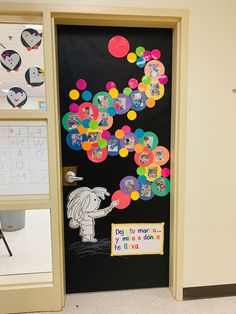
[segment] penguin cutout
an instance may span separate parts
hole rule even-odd
[[[25,73],[25,77],[26,81],[29,85],[33,86],[33,87],[42,85],[44,82],[44,73],[43,69],[42,69],[38,67],[30,67]]]
[[[14,71],[18,71],[21,64],[21,58],[19,54],[16,51],[12,50],[5,50],[1,55],[0,60],[1,64],[7,71],[8,72]]]
[[[24,104],[25,106],[25,104],[27,100],[27,96],[26,92],[22,89],[18,87],[14,87],[10,89],[9,90],[7,95],[7,99],[8,103],[13,107],[11,108],[17,108],[21,109]]]
[[[30,28],[26,29],[21,33],[21,40],[22,44],[26,47],[28,51],[31,51],[33,49],[38,49],[39,45],[40,46],[42,39],[42,34],[40,34],[37,30]]]

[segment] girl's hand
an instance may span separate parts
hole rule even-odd
[[[117,201],[113,201],[110,206],[112,207],[110,208],[112,208],[116,207],[119,203],[119,200],[115,200]]]

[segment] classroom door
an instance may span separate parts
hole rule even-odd
[[[62,163],[64,180],[64,219],[66,278],[67,293],[89,291],[94,291],[168,286],[169,260],[169,201],[170,179],[169,160],[170,138],[172,43],[172,29],[97,27],[59,25],[57,29],[60,97]]]

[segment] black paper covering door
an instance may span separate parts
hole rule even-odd
[[[136,153],[139,162],[149,162],[146,155],[132,151],[137,142],[147,150],[154,148],[156,139],[147,135],[153,134],[141,132],[152,132],[158,136],[158,145],[170,150],[171,76],[172,42],[172,30],[168,29],[97,27],[59,25],[57,29],[60,95],[62,157],[63,167],[78,166],[77,175],[85,178],[76,185],[64,186],[64,205],[66,284],[67,293],[79,292],[168,286],[169,268],[169,194],[164,192],[167,188],[169,161],[159,168],[154,166],[144,172],[141,163],[139,175],[136,171],[139,166],[133,158]],[[164,254],[144,255],[111,256],[111,224],[131,224],[135,223],[164,223]],[[84,187],[91,189],[101,186],[104,190],[92,190],[100,204],[99,209],[109,208],[114,193],[122,188],[130,200],[125,199],[124,203],[131,202],[126,208],[107,210],[101,218],[91,218],[85,210],[95,201],[90,198],[91,192],[87,189],[72,196],[71,191]],[[143,49],[139,48],[136,52],[139,56],[132,54],[122,57],[116,57],[109,52],[108,43],[113,38],[110,49],[114,53],[127,53],[127,42],[118,41],[124,37],[129,42],[129,52],[135,52],[137,47],[143,47],[149,51],[153,50],[153,56],[146,51],[146,61],[142,61]],[[108,117],[113,117],[113,124],[103,135],[93,132],[97,122],[88,123],[92,120],[96,120],[100,126],[107,126],[112,120]],[[149,68],[149,73],[145,76],[143,63],[159,60],[165,66],[165,74],[162,75],[163,68],[155,62]],[[116,90],[127,95],[116,99],[106,95],[111,87],[116,88],[112,90],[115,96]],[[149,86],[149,97],[140,98],[139,90],[145,89],[145,84]],[[155,157],[162,160],[166,152],[155,150]],[[163,97],[154,101],[148,99],[163,92],[163,85],[165,90]],[[104,152],[109,148],[105,145],[110,145],[108,155],[103,162],[95,162],[104,157]],[[85,102],[93,102],[97,108],[82,104]],[[155,179],[149,181],[141,181],[149,175]],[[160,195],[153,194],[152,185],[155,180],[155,192]],[[128,82],[132,78],[143,84],[137,86],[135,80]],[[109,131],[111,135],[116,134],[118,138],[109,138]],[[131,177],[138,179],[138,189],[134,181]],[[123,148],[121,155],[129,155],[122,158],[118,151]],[[68,220],[68,205],[71,209]],[[111,84],[105,85],[109,82],[115,82],[116,86]],[[98,118],[96,108],[101,111]],[[134,138],[128,133],[135,132]],[[125,182],[120,180],[130,176]],[[156,48],[162,53],[159,57]],[[128,112],[121,115],[123,109]],[[117,50],[117,43],[122,47]],[[86,213],[81,214],[81,207]],[[99,242],[92,242],[95,237]],[[143,142],[150,140],[149,145]],[[67,204],[70,194],[70,205]],[[140,145],[135,148],[139,152]],[[94,227],[95,235],[91,235]],[[88,197],[83,198],[84,192]],[[87,129],[91,127],[89,135]],[[105,188],[110,195],[106,195]],[[107,93],[96,94],[102,91]],[[152,83],[149,82],[151,75]]]

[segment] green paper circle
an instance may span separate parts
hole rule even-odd
[[[138,167],[136,171],[139,176],[145,175],[146,169],[145,171],[145,167],[139,166],[141,167]]]
[[[140,140],[140,143],[146,147],[152,150],[156,147],[157,147],[157,146],[159,142],[157,135],[155,133],[148,131],[149,132],[145,132],[143,136]],[[144,139],[146,137],[150,137],[148,146],[145,146]]]
[[[92,129],[97,129],[98,127],[98,121],[94,120],[91,120],[89,123],[89,128]]]
[[[142,82],[146,85],[150,84],[151,80],[151,77],[150,76],[146,76],[146,75],[142,77]]]
[[[170,191],[170,182],[167,178],[163,177],[158,177],[160,178],[155,179],[153,183],[152,184],[152,190],[155,195],[160,196],[166,196]],[[165,187],[164,190],[161,190],[161,184],[161,182],[163,187],[163,183]],[[158,187],[159,184],[159,189]]]
[[[107,111],[109,107],[113,107],[113,99],[110,95],[109,93],[102,91],[95,94],[95,96],[93,98],[93,104],[98,108],[99,112],[107,112]],[[108,97],[107,98],[107,102],[106,106],[108,107],[101,107],[99,99],[100,98],[104,96]]]
[[[142,57],[143,53],[145,50],[145,48],[141,46],[140,46],[138,47],[137,47],[135,51],[138,57]]]
[[[132,89],[128,87],[127,87],[123,89],[123,94],[126,94],[124,95],[128,96],[132,93]]]
[[[100,139],[98,142],[99,147],[102,148],[106,148],[107,146],[107,141],[104,139]]]
[[[69,129],[68,126],[68,117],[73,116],[74,116],[77,122],[77,125],[81,125],[82,123],[81,119],[80,121],[79,119],[77,115],[78,114],[70,113],[72,112],[67,112],[62,118],[62,124],[66,131],[69,131],[73,129]]]

